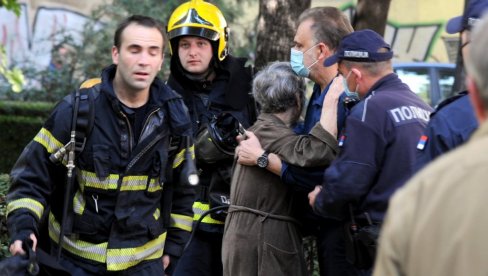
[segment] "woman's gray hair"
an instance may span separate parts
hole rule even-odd
[[[282,113],[287,111],[291,108],[302,108],[304,103],[306,87],[304,79],[296,74],[292,69],[289,62],[273,62],[261,70],[255,77],[253,81],[253,94],[256,100],[260,104],[262,113]]]

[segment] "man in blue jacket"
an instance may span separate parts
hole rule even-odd
[[[347,111],[344,104],[345,95],[335,97],[338,88],[342,93],[342,81],[337,77],[337,68],[333,66],[329,67],[321,66],[324,60],[335,53],[342,37],[353,31],[349,21],[341,11],[334,7],[315,7],[304,11],[299,17],[298,24],[294,39],[294,46],[291,50],[290,62],[293,69],[300,76],[310,78],[315,84],[306,111],[304,121],[294,129],[297,134],[306,135],[320,120],[324,120],[333,125],[335,129],[331,133],[335,138],[343,127]],[[268,159],[266,169],[280,175],[283,182],[292,186],[296,192],[294,199],[301,215],[301,220],[305,236],[309,235],[317,237],[317,244],[320,275],[324,276],[341,275],[356,275],[357,270],[344,260],[344,243],[342,225],[336,221],[323,219],[313,213],[307,202],[307,194],[313,190],[315,184],[321,181],[326,166],[314,167],[300,167],[291,165],[281,161],[277,154],[272,152],[265,156],[261,156],[264,151],[255,135],[249,132],[247,139],[240,142],[238,154],[238,162],[243,165],[255,166],[259,157]]]
[[[418,171],[431,161],[440,155],[458,146],[466,141],[477,128],[478,124],[467,91],[464,91],[440,103],[435,112],[431,114],[431,118],[424,134],[420,137],[417,147],[418,151],[415,171]],[[446,27],[446,31],[451,34],[461,33],[461,54],[464,60],[469,53],[471,30],[476,23],[480,20],[480,16],[488,9],[488,0],[471,0],[463,15],[450,19]]]
[[[345,222],[353,218],[357,223],[380,224],[386,211],[390,195],[412,174],[415,157],[414,145],[427,124],[432,109],[414,93],[393,73],[391,61],[393,54],[389,45],[378,34],[371,30],[360,30],[345,36],[334,55],[325,60],[324,65],[329,66],[338,63],[338,71],[344,78],[344,86],[346,93],[355,94],[362,100],[352,108],[346,120],[345,128],[339,139],[340,154],[325,172],[322,184],[309,194],[309,201],[315,212],[325,217]]]

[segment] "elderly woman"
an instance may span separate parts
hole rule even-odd
[[[235,164],[231,185],[231,203],[225,226],[222,251],[224,275],[307,275],[302,246],[302,238],[297,221],[294,217],[294,200],[292,188],[282,183],[280,177],[264,169],[266,163],[259,166],[244,166]],[[256,122],[250,129],[260,140],[264,149],[278,154],[282,159],[290,164],[301,166],[317,166],[329,164],[337,152],[337,139],[329,133],[335,130],[324,130],[324,125],[318,122],[309,135],[296,135],[291,128],[298,120],[304,105],[305,89],[304,80],[295,74],[287,62],[276,62],[265,68],[257,74],[253,82],[253,95],[261,107],[261,114]],[[332,93],[330,97],[339,95],[342,90],[338,92]],[[324,104],[325,109],[334,104]]]

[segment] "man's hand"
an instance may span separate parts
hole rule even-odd
[[[314,205],[316,200],[317,195],[321,192],[322,188],[322,186],[317,185],[313,191],[308,194],[309,203],[312,208],[313,209],[314,209]]]
[[[27,253],[23,250],[22,245],[22,241],[20,240],[16,240],[10,245],[9,250],[11,254],[15,256],[16,255],[21,254],[19,255],[24,255]],[[30,234],[30,238],[33,242],[33,251],[36,251],[37,241],[37,240],[36,236],[32,233]]]
[[[343,76],[341,75],[339,75],[334,78],[326,95],[327,98],[327,96],[332,98],[333,99],[339,99],[339,98],[342,94],[344,91],[343,80]],[[324,101],[325,103],[325,99],[324,97]]]
[[[258,139],[253,132],[247,131],[245,133],[246,139],[244,140],[242,136],[238,136],[237,141],[238,139],[239,145],[236,149],[236,156],[238,157],[237,162],[242,165],[253,166],[257,164],[258,157],[262,155],[264,151]]]

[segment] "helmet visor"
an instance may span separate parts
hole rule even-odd
[[[169,32],[168,36],[170,40],[176,37],[183,36],[195,36],[202,37],[208,39],[212,41],[217,41],[219,38],[219,33],[215,31],[208,29],[200,27],[199,27],[183,26],[185,27],[178,28]]]

